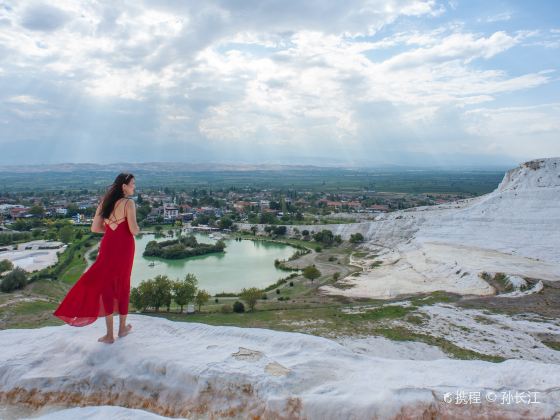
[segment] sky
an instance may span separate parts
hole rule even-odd
[[[232,0],[174,1],[168,0],[54,1],[0,1],[0,164],[149,162],[160,161],[187,162],[267,163],[362,166],[391,164],[456,166],[514,165],[531,159],[560,156],[560,1],[403,0]]]

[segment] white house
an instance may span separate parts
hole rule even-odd
[[[164,205],[164,219],[173,219],[177,218],[179,213],[179,209],[177,206],[173,205]]]

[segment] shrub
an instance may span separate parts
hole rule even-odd
[[[222,313],[231,313],[233,311],[232,307],[233,306],[229,304],[225,304],[221,306],[220,311]]]
[[[340,273],[339,272],[335,272],[333,275],[333,278],[335,281],[338,280],[338,279],[340,275]]]
[[[240,294],[239,295],[240,298],[245,301],[248,305],[250,310],[253,311],[257,301],[262,294],[262,290],[259,289],[255,287],[253,287],[248,289],[244,288],[242,290]]]
[[[286,226],[278,226],[274,228],[273,232],[277,235],[285,235],[287,230]]]
[[[233,305],[233,312],[240,313],[246,312],[245,311],[245,307],[243,303],[239,301],[235,301]]]
[[[322,251],[322,247],[320,246],[316,246],[315,249],[316,252],[320,252]]]
[[[0,261],[0,273],[6,271],[12,270],[14,268],[13,264],[10,260],[6,259],[4,259]]]
[[[3,292],[10,292],[14,290],[20,289],[25,287],[27,283],[27,275],[26,271],[19,267],[17,267],[4,276],[0,285],[0,290]]]
[[[290,287],[293,287],[294,285],[293,281],[290,281],[289,284]]]
[[[489,272],[484,271],[482,272],[481,272],[479,276],[484,280],[487,281],[491,280],[492,277],[491,276]]]
[[[280,294],[280,289],[276,289],[276,294]]]
[[[364,239],[363,235],[360,233],[354,233],[356,234],[352,234],[351,233],[350,240],[351,243],[355,243],[362,242]]]
[[[505,284],[508,278],[509,277],[505,274],[501,272],[497,272],[499,273],[495,273],[494,277],[494,281],[496,281],[502,284]]]
[[[320,277],[321,275],[320,271],[314,266],[316,265],[312,265],[305,268],[303,272],[303,276],[313,282],[313,280]]]

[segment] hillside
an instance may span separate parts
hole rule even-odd
[[[495,191],[479,197],[441,206],[421,207],[380,216],[374,221],[348,225],[332,225],[299,227],[315,230],[327,228],[347,239],[352,233],[361,232],[368,242],[363,247],[372,253],[358,264],[373,260],[383,262],[380,267],[365,270],[359,277],[342,279],[343,284],[356,286],[343,290],[330,286],[323,287],[323,292],[353,296],[389,298],[402,293],[441,290],[465,294],[488,295],[496,291],[479,277],[482,272],[494,273],[501,272],[510,275],[552,281],[560,280],[560,174],[560,157],[527,162],[506,173],[503,180]]]

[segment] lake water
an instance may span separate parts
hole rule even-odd
[[[226,246],[224,253],[215,253],[178,260],[164,260],[159,258],[142,256],[146,244],[155,238],[153,234],[144,234],[136,237],[135,258],[131,278],[131,287],[135,287],[143,280],[160,275],[167,275],[170,279],[184,278],[187,273],[192,273],[198,278],[198,287],[206,290],[211,294],[222,292],[238,292],[243,288],[256,287],[263,288],[275,282],[280,278],[288,276],[290,272],[277,269],[274,265],[274,259],[287,259],[297,250],[293,246],[263,241],[224,239]],[[216,241],[205,234],[193,233],[199,243],[215,243]],[[171,237],[159,237],[157,241],[169,240]],[[153,261],[156,265],[148,266]]]

